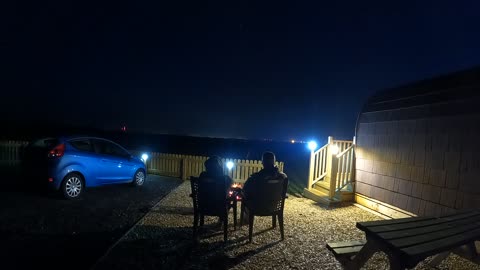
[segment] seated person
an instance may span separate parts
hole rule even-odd
[[[229,176],[224,174],[223,171],[223,163],[220,158],[216,156],[213,156],[206,160],[204,164],[206,169],[206,170],[200,174],[199,181],[206,178],[214,179],[214,180],[219,182],[220,184],[223,180],[223,184],[225,185],[225,195],[227,195],[228,190],[231,186],[233,182],[233,181]],[[217,191],[213,191],[211,192],[215,192]]]
[[[264,152],[262,158],[263,169],[258,172],[251,175],[247,180],[244,185],[243,190],[243,195],[247,200],[250,193],[252,196],[259,195],[261,196],[262,193],[268,192],[268,190],[261,190],[259,187],[261,183],[270,180],[277,179],[281,179],[283,180],[287,178],[287,175],[284,173],[279,171],[278,167],[275,166],[275,156],[273,152]]]

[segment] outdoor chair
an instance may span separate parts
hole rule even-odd
[[[272,227],[276,228],[276,219],[278,216],[279,225],[280,227],[281,239],[284,240],[284,217],[283,219],[284,206],[288,184],[288,179],[284,179],[265,179],[265,181],[255,183],[255,186],[253,194],[248,194],[242,199],[242,203],[240,217],[240,225],[243,225],[245,209],[246,211],[247,209],[249,226],[249,242],[253,241],[252,240],[254,216],[272,216]]]
[[[227,242],[228,213],[231,202],[228,198],[224,181],[220,182],[212,178],[202,177],[204,178],[195,177],[191,177],[191,187],[194,212],[193,233],[194,239],[197,239],[198,222],[200,221],[200,228],[204,223],[204,216],[215,216],[219,217],[223,224],[224,234],[224,241]]]

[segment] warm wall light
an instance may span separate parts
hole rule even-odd
[[[332,155],[337,155],[339,153],[339,149],[337,145],[336,146],[335,144],[331,146]]]
[[[226,167],[230,170],[234,167],[234,163],[232,161],[228,161],[226,164]]]
[[[292,144],[295,143],[295,140],[292,139],[291,142]]]
[[[308,144],[308,148],[312,151],[314,151],[317,147],[317,143],[314,141],[310,141]]]

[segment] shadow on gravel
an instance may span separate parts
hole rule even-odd
[[[250,250],[233,257],[226,255],[227,251],[233,250],[248,244],[248,235],[236,238],[229,239],[225,245],[223,241],[206,243],[201,241],[223,235],[216,223],[211,224],[207,224],[199,231],[199,242],[194,242],[192,236],[192,227],[177,227],[161,228],[149,225],[139,225],[109,253],[107,257],[96,265],[94,269],[98,270],[103,269],[181,269],[190,260],[196,261],[200,260],[203,264],[208,265],[212,269],[227,269],[246,260],[250,257],[274,246],[281,242],[279,240],[257,248],[253,250]],[[262,234],[273,229],[269,228],[254,233],[255,236]],[[131,239],[134,237],[142,237],[142,239]]]
[[[278,240],[268,244],[255,249],[246,251],[236,256],[230,256],[225,253],[225,251],[221,250],[208,258],[208,263],[209,269],[229,269],[233,267],[238,264],[239,264],[253,256],[273,247],[282,241]],[[238,246],[234,247],[237,248]]]
[[[193,247],[192,234],[191,227],[159,228],[155,226],[149,226],[139,225],[128,235],[112,249],[108,256],[98,262],[93,269],[177,269],[184,263],[185,255],[190,253]],[[140,239],[128,239],[131,237],[143,237]]]

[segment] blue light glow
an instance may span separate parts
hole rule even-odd
[[[314,151],[317,147],[317,143],[315,141],[312,141],[308,142],[308,148],[312,151]]]

